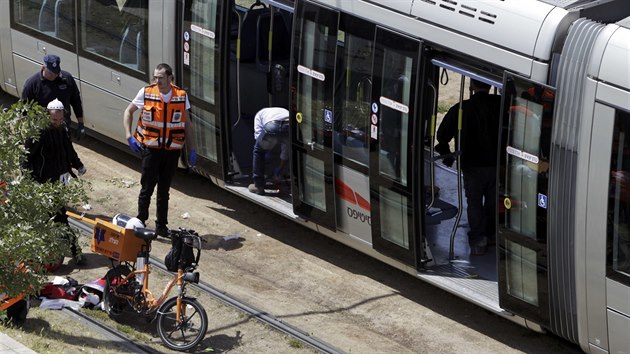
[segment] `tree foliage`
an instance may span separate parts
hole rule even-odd
[[[54,215],[64,206],[75,206],[87,200],[86,183],[75,180],[67,186],[59,181],[41,184],[32,179],[29,171],[22,170],[21,166],[25,156],[24,142],[29,138],[37,139],[41,130],[51,124],[47,110],[33,102],[24,103],[19,101],[0,113],[0,293],[7,293],[11,296],[21,293],[36,293],[45,279],[46,270],[41,265],[55,261],[69,252],[70,245],[67,236],[73,232],[65,225],[53,222]],[[26,264],[26,268],[19,267]]]

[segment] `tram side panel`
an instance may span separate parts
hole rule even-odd
[[[577,240],[584,240],[583,247],[577,248],[578,257],[583,256],[585,270],[577,282],[580,324],[580,344],[585,351],[619,353],[630,353],[630,296],[630,236],[630,216],[629,211],[630,191],[627,187],[630,174],[630,144],[627,139],[630,128],[630,69],[627,64],[630,60],[630,29],[608,24],[590,58],[589,79],[584,106],[584,125],[592,127],[586,144],[590,143],[590,159],[588,163],[588,174],[579,174],[579,181],[583,177],[587,192],[584,200],[585,220],[580,230],[585,230],[584,235]]]

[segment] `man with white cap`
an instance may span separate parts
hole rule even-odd
[[[27,151],[26,161],[24,163],[23,168],[30,170],[30,174],[37,182],[42,183],[54,182],[60,180],[65,183],[69,183],[71,176],[76,177],[71,168],[76,169],[79,176],[84,174],[87,170],[79,158],[65,129],[64,114],[64,105],[58,99],[54,99],[46,105],[50,115],[51,124],[40,132],[39,140],[30,139],[25,142],[25,147]],[[70,240],[72,254],[78,263],[82,262],[82,256],[79,248],[77,247],[76,240]],[[60,211],[54,216],[54,221],[67,224],[68,221],[65,208],[62,207]]]
[[[70,108],[71,105],[78,122],[78,126],[75,132],[75,139],[80,140],[85,134],[83,110],[80,93],[77,85],[72,75],[68,71],[61,70],[60,63],[61,59],[57,55],[49,54],[43,58],[43,64],[39,72],[30,77],[25,83],[22,91],[21,98],[23,101],[34,100],[40,105],[44,107],[50,102],[55,99],[60,100],[64,107],[63,113],[67,128],[70,128],[71,119]]]

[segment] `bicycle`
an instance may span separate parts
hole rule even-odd
[[[181,238],[186,247],[190,247],[197,252],[193,260],[189,265],[185,258],[184,252],[180,252],[177,269],[173,277],[166,285],[160,297],[156,299],[149,289],[149,276],[151,272],[150,257],[151,241],[157,238],[157,234],[153,230],[138,228],[133,231],[134,236],[144,241],[135,263],[122,261],[117,265],[113,265],[116,260],[112,259],[112,267],[105,276],[106,284],[104,288],[103,308],[110,317],[114,319],[124,312],[126,307],[130,307],[137,313],[146,317],[149,322],[157,318],[157,330],[162,341],[168,348],[179,351],[184,351],[192,349],[202,341],[207,330],[208,320],[206,312],[202,305],[194,298],[186,295],[186,288],[189,283],[199,283],[199,272],[195,272],[200,256],[202,239],[195,231],[183,229],[169,231],[171,239]],[[177,295],[167,300],[168,294],[176,284],[178,290]]]
[[[170,230],[169,235],[173,245],[181,246],[178,253],[168,253],[172,256],[167,258],[169,271],[177,271],[166,285],[160,297],[156,299],[149,289],[150,261],[151,241],[157,238],[155,231],[145,228],[139,220],[119,213],[110,221],[98,217],[93,219],[68,211],[67,215],[77,220],[88,222],[94,226],[91,247],[92,252],[98,253],[111,259],[112,266],[105,275],[105,284],[103,294],[103,308],[110,318],[114,319],[120,315],[129,307],[137,313],[144,316],[150,322],[157,318],[157,329],[162,342],[170,349],[184,351],[192,349],[202,341],[207,330],[208,320],[206,312],[202,305],[194,298],[186,295],[187,285],[191,283],[198,284],[200,273],[195,271],[199,263],[203,239],[193,230],[184,229]],[[178,289],[177,296],[167,299],[168,294],[176,284]]]

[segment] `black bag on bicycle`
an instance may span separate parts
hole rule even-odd
[[[185,242],[184,241],[184,235],[180,232],[175,231],[171,230],[170,234],[171,238],[172,247],[166,255],[165,258],[164,263],[167,269],[174,272],[178,270],[180,256],[183,262],[182,267],[184,269],[192,264],[195,260],[195,259],[192,247]]]

